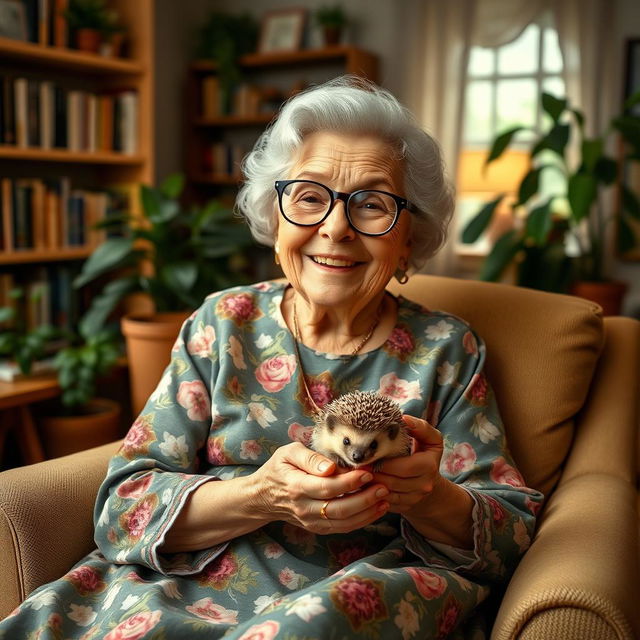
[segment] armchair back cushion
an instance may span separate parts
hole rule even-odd
[[[572,296],[553,294],[513,286],[420,275],[414,275],[406,285],[390,284],[389,289],[435,310],[443,310],[462,317],[484,340],[487,346],[487,375],[495,391],[512,454],[528,484],[548,495],[557,483],[574,436],[574,417],[584,404],[603,343],[604,333],[600,307],[592,302]]]

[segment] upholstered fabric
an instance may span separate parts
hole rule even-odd
[[[637,474],[638,428],[640,421],[640,322],[623,318],[600,318],[597,306],[582,300],[507,286],[415,275],[406,286],[393,285],[393,290],[432,308],[445,309],[468,320],[487,342],[488,372],[499,401],[513,452],[528,482],[547,493],[547,501],[532,545],[516,571],[504,595],[492,632],[492,639],[640,639],[640,589]],[[93,501],[116,444],[0,474],[0,618],[6,615],[35,587],[60,575],[93,547],[91,520]]]
[[[602,346],[603,334],[600,310],[597,305],[572,296],[556,295],[505,285],[476,282],[470,287],[468,281],[431,277],[413,277],[404,287],[394,283],[390,288],[396,293],[427,304],[431,309],[442,309],[463,317],[483,338],[487,346],[487,374],[495,390],[512,452],[528,484],[547,495],[557,482],[574,435],[573,417],[583,405]]]

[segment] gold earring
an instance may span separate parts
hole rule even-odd
[[[277,243],[274,247],[274,260],[276,265],[280,265],[279,252],[279,247]]]
[[[407,281],[408,283],[409,277],[407,274],[407,266],[404,262],[401,267],[400,265],[395,272],[394,276],[401,285],[406,284]]]

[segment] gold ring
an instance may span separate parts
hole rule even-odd
[[[330,501],[326,501],[323,505],[320,511],[320,516],[324,519],[330,520],[326,512],[326,509],[329,504]]]

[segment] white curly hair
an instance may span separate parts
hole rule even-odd
[[[297,94],[284,104],[278,115],[257,141],[252,151],[244,158],[242,167],[245,181],[237,196],[236,209],[247,221],[254,237],[260,243],[273,247],[277,230],[277,195],[273,185],[276,180],[287,179],[297,151],[308,134],[319,131],[328,131],[349,134],[359,133],[377,135],[395,148],[403,162],[405,197],[417,207],[417,212],[412,213],[410,271],[419,271],[445,242],[454,204],[453,188],[446,178],[440,148],[436,141],[417,125],[413,116],[391,93],[364,79],[354,76],[342,76]]]

